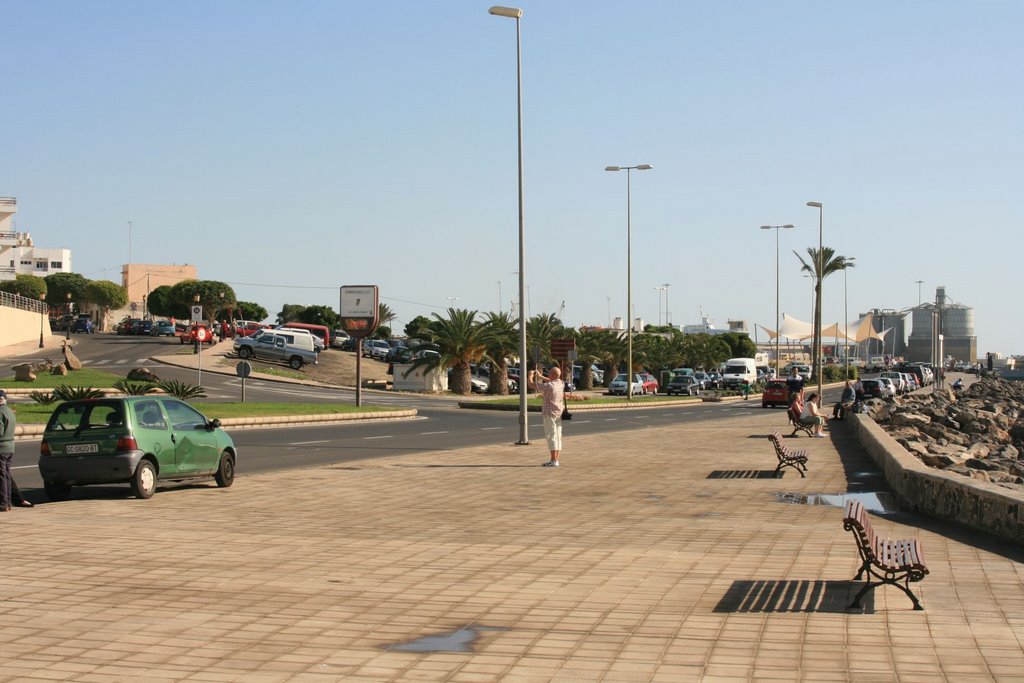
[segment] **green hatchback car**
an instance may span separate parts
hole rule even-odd
[[[219,420],[210,420],[183,401],[169,396],[125,396],[64,402],[58,406],[47,423],[40,448],[39,469],[48,498],[55,501],[68,500],[73,486],[96,484],[129,483],[134,496],[145,499],[153,496],[159,480],[172,481],[212,477],[221,488],[231,486],[234,480],[237,451],[231,438],[221,429]]]

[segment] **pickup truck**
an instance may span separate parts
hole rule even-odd
[[[306,363],[316,364],[318,359],[317,353],[311,349],[311,344],[305,347],[297,345],[294,335],[290,335],[286,332],[277,332],[269,330],[255,337],[237,337],[234,342],[234,349],[241,359],[255,358],[286,363],[293,369],[298,370]]]

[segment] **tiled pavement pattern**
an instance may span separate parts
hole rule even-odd
[[[776,493],[833,493],[878,487],[840,423],[829,440],[801,438],[789,443],[810,449],[809,477],[767,478],[776,461],[765,434],[785,420],[782,411],[749,410],[733,418],[690,427],[659,427],[599,436],[581,436],[567,424],[563,468],[540,468],[547,453],[537,434],[529,447],[501,446],[376,459],[358,464],[244,477],[244,452],[233,489],[202,485],[162,489],[149,502],[127,498],[126,487],[77,490],[74,500],[0,514],[0,680],[149,681],[689,681],[693,680],[928,681],[1023,680],[1024,608],[1021,549],[953,525],[914,516],[874,517],[880,534],[922,536],[931,575],[915,587],[927,610],[914,612],[905,595],[890,586],[877,589],[863,614],[844,610],[854,592],[855,546],[837,508],[780,503]],[[441,651],[402,651],[397,646],[440,636]],[[463,629],[469,643],[463,652],[453,633]]]

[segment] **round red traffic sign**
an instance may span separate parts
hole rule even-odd
[[[202,342],[206,340],[207,336],[207,332],[206,328],[197,328],[196,335],[198,341]]]

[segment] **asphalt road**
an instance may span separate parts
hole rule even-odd
[[[239,449],[238,474],[343,463],[375,457],[443,451],[465,447],[491,444],[504,447],[515,443],[519,438],[518,412],[459,410],[452,399],[365,393],[363,402],[416,407],[420,415],[414,419],[364,423],[349,423],[231,431],[231,435]],[[566,457],[571,459],[573,434],[609,433],[621,439],[623,453],[633,455],[643,450],[644,429],[688,422],[728,419],[745,410],[762,410],[759,400],[742,402],[708,403],[693,406],[576,412],[575,419],[565,425]],[[77,335],[76,353],[87,367],[103,368],[124,375],[133,367],[148,366],[163,378],[195,382],[196,371],[156,365],[148,358],[181,346],[170,339]],[[246,399],[256,401],[299,401],[308,402],[354,400],[354,391],[247,380]],[[37,467],[39,441],[18,441],[13,465],[16,479],[31,501],[46,501]],[[203,384],[212,399],[237,400],[241,381],[235,377],[204,373]],[[82,487],[74,490],[75,497],[95,495],[129,495],[127,487]],[[529,414],[528,426],[531,442],[544,443],[539,414]],[[838,397],[839,389],[826,391],[826,410]],[[784,409],[776,409],[781,427],[785,427]],[[543,449],[531,448],[535,459],[544,457]]]

